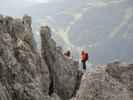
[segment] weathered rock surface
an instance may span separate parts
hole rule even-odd
[[[4,94],[6,98],[7,97],[11,99],[8,100],[44,100],[45,96],[44,94],[48,95],[49,81],[49,75],[47,66],[40,56],[37,55],[26,43],[21,41],[21,44],[17,44],[10,36],[8,33],[1,33],[0,36],[0,76],[0,80],[1,86],[5,91],[7,93],[1,93]],[[7,100],[2,97],[0,99],[3,100]]]
[[[32,38],[31,17],[26,15],[22,18],[16,18],[0,16],[0,100],[67,100],[73,96],[76,92],[76,90],[79,85],[80,77],[79,79],[78,63],[71,60],[65,59],[60,50],[57,49],[56,44],[52,38],[51,37],[50,32],[50,28],[48,27],[42,27],[40,33],[41,31],[42,45],[42,49],[41,53],[36,52],[36,49],[33,48]]]
[[[76,100],[132,100],[133,98],[133,93],[132,89],[133,83],[132,75],[133,71],[133,65],[123,64],[121,64],[117,62],[102,66],[99,66],[95,72],[87,73],[86,73],[83,75],[80,88],[75,98],[72,99]]]
[[[3,22],[4,23],[0,26],[4,28],[5,26],[5,30],[1,30],[0,35],[0,88],[1,86],[0,100],[43,100],[47,97],[49,89],[49,81],[50,83],[49,77],[49,73],[48,68],[45,62],[42,58],[42,57],[37,54],[26,41],[23,40],[18,34],[22,35],[23,33],[23,29],[22,31],[21,26],[24,27],[25,25],[18,23],[18,20],[20,21],[19,22],[23,21],[21,19],[15,19],[9,18],[12,19],[12,26],[11,24]],[[9,27],[13,27],[10,29],[15,31],[10,31],[9,28],[6,28],[9,24]],[[10,20],[5,18],[7,18],[7,17],[3,18],[8,22]],[[31,34],[33,33],[28,33]],[[20,28],[19,26],[20,24]]]
[[[99,66],[97,67],[96,71],[90,72],[85,72],[82,78],[82,73],[78,69],[78,62],[74,62],[72,59],[68,59],[64,57],[62,53],[60,48],[56,47],[56,43],[51,37],[51,31],[48,26],[42,27],[40,31],[41,37],[41,43],[42,47],[40,52],[36,51],[37,49],[34,48],[32,40],[32,30],[31,25],[32,21],[30,16],[25,15],[23,18],[16,18],[0,16],[0,100],[70,100],[71,97],[74,100],[133,100],[133,64],[122,64],[118,62],[112,63],[107,65]]]
[[[1,14],[0,19],[0,32],[3,33],[9,33],[12,38],[16,40],[24,40],[31,45],[32,45],[32,30],[31,26],[32,20],[31,22],[31,17],[26,15],[21,19],[20,18],[16,18],[15,20],[11,17],[7,16],[3,17]]]
[[[40,31],[42,39],[42,55],[46,62],[49,68],[50,73],[51,77],[50,75],[51,83],[51,93],[54,92],[58,94],[63,100],[67,100],[74,95],[74,93],[76,90],[78,84],[77,84],[80,80],[80,74],[78,70],[78,63],[73,61],[72,59],[66,59],[63,55],[61,51],[56,48],[56,44],[53,39],[49,38],[51,37],[50,32],[50,31],[49,27],[45,26],[47,27],[41,27],[41,31]]]

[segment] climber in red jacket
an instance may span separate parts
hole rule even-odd
[[[89,58],[88,53],[83,50],[81,53],[80,58],[81,56],[81,61],[83,65],[83,69],[86,70],[86,62],[88,59]]]

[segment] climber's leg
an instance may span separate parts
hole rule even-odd
[[[83,66],[83,70],[86,70],[86,65],[85,61],[82,61]]]

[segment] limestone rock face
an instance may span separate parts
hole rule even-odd
[[[132,65],[124,64],[124,65],[117,62],[106,65],[102,66],[100,66],[95,72],[87,73],[87,72],[83,75],[80,88],[75,98],[71,99],[74,100],[131,100],[133,99],[132,84],[132,75],[133,67]]]
[[[31,21],[31,17],[26,15],[22,18],[24,19],[19,18],[15,18],[15,21],[14,18],[7,16],[2,16],[1,14],[0,19],[0,32],[3,33],[10,33],[11,37],[15,39],[16,40],[24,40],[31,45],[32,45],[32,34]]]
[[[29,27],[23,24],[23,19],[15,19],[11,17],[5,17],[1,16],[0,19],[1,24],[0,25],[0,100],[53,100],[53,98],[55,98],[54,100],[59,100],[59,98],[55,97],[56,96],[51,97],[48,95],[49,89],[49,85],[50,83],[48,66],[47,66],[45,61],[43,59],[40,54],[39,54],[33,49],[31,44],[24,40],[24,36],[27,36],[27,33],[25,33],[25,27]],[[30,23],[29,26],[30,28]]]
[[[27,43],[21,40],[21,42],[20,43],[15,41],[8,33],[0,33],[0,72],[0,86],[3,91],[0,92],[2,92],[0,98],[0,100],[44,100],[45,96],[49,95],[48,94],[49,88],[49,73],[48,68],[44,60],[33,50],[31,48]],[[9,98],[10,99],[5,99],[5,98]]]
[[[49,75],[47,65],[46,65],[44,60],[34,52],[26,42],[22,41],[22,43],[18,45],[11,37],[8,33],[0,33],[0,72],[0,87],[2,87],[3,91],[0,92],[6,92],[4,93],[0,93],[2,94],[0,100],[40,100],[44,100],[45,96],[44,94],[48,95],[49,81]],[[10,97],[9,98],[11,99],[4,99],[6,98]]]
[[[33,46],[32,39],[31,16],[26,15],[22,18],[13,18],[8,16],[4,16],[0,15],[0,100],[133,100],[133,64],[124,64],[117,62],[106,65],[101,65],[97,66],[96,70],[91,72],[85,72],[84,74],[78,70],[79,66],[78,62],[72,60],[64,57],[60,48],[56,46],[56,42],[52,39],[51,35],[51,31],[49,27],[45,26],[41,27],[40,33],[41,37],[41,51],[37,51]]]
[[[64,56],[60,50],[56,47],[56,44],[52,38],[51,39],[50,31],[49,27],[45,26],[47,27],[42,27],[40,31],[42,40],[42,55],[45,60],[47,65],[48,65],[50,74],[51,84],[51,92],[55,92],[56,93],[60,96],[62,100],[67,100],[71,97],[73,96],[77,86],[77,82],[81,80],[80,79],[78,80],[79,73],[78,68],[78,63],[73,61],[72,59],[68,59],[64,58]]]
[[[32,18],[30,16],[26,15],[23,17],[23,22],[25,30],[25,34],[26,34],[24,38],[24,40],[28,42],[29,44],[33,44],[32,41],[33,40],[32,37],[33,37],[32,34],[32,30],[31,26],[32,22]]]
[[[56,43],[55,42],[51,37],[51,32],[49,27],[48,26],[44,27],[41,28],[42,50],[41,52],[35,51],[37,50],[33,48],[32,44],[32,30],[31,25],[32,21],[30,16],[25,15],[23,18],[14,18],[6,16],[0,16],[0,100],[69,100],[72,96],[76,94],[76,90],[78,89],[80,81],[81,74],[79,74],[78,67],[78,63],[72,60],[64,58],[64,57],[61,51],[56,47]]]
[[[133,92],[133,64],[128,64],[130,65],[119,63],[120,62],[116,62],[112,64],[108,64],[107,67],[106,72],[111,76],[121,83],[125,85],[129,91]]]

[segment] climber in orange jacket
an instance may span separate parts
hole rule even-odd
[[[86,70],[86,62],[88,59],[89,58],[88,53],[83,50],[81,53],[81,56],[80,54],[81,61],[83,65],[83,69]]]

